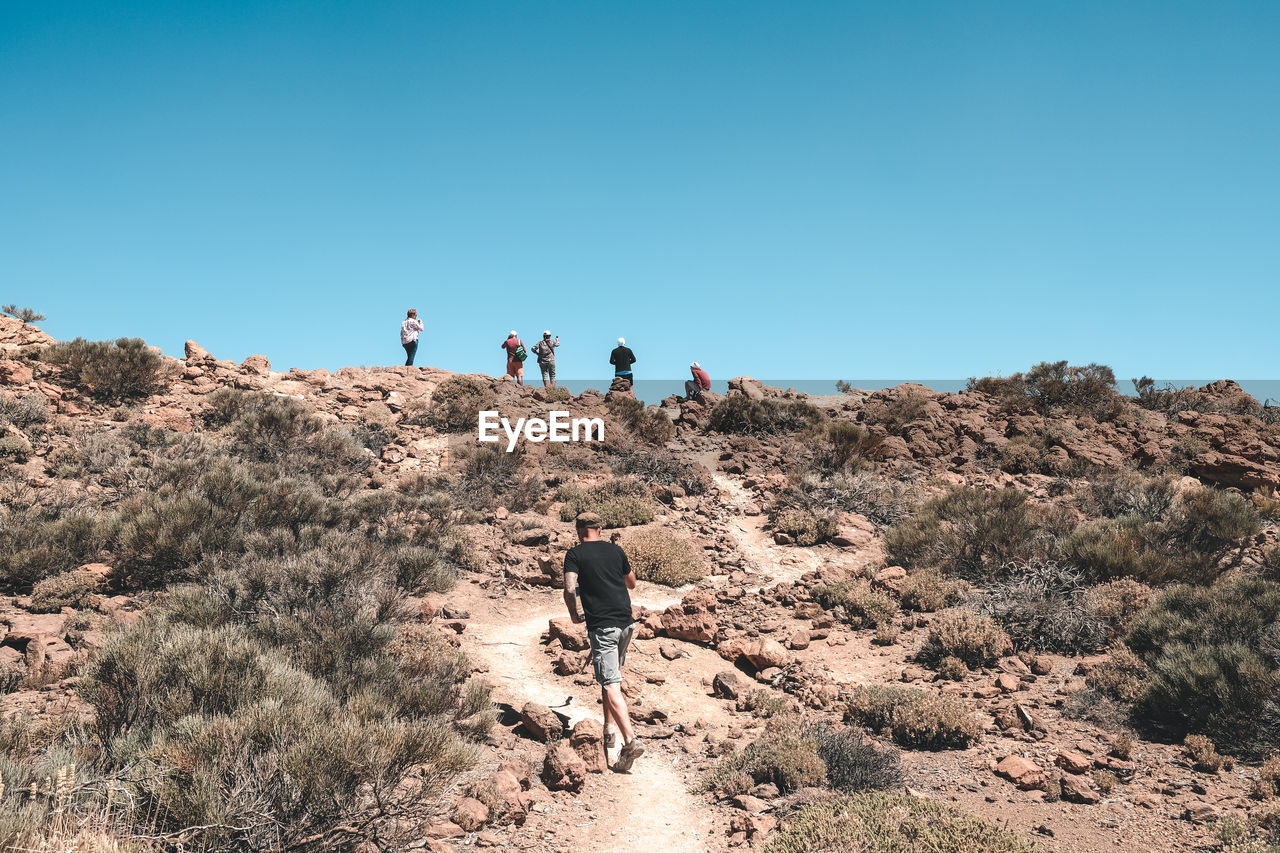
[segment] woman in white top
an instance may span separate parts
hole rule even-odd
[[[418,344],[419,333],[424,330],[423,324],[418,318],[416,309],[410,308],[407,313],[407,318],[402,322],[400,338],[407,357],[405,366],[413,366]]]

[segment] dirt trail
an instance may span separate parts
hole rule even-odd
[[[647,751],[630,773],[593,774],[574,803],[586,812],[575,820],[556,819],[551,829],[557,845],[564,844],[571,849],[649,849],[676,853],[719,849],[723,832],[713,833],[713,810],[689,789],[684,772],[691,759],[671,741],[646,740]],[[454,599],[472,610],[465,650],[487,668],[496,701],[509,703],[518,710],[528,700],[542,703],[567,716],[571,726],[586,717],[601,718],[596,684],[580,685],[554,674],[541,640],[549,619],[565,615],[563,603],[557,590],[513,594],[496,602],[486,597]],[[701,716],[724,713],[701,685],[701,666],[676,668],[658,656],[655,641],[636,641],[625,668],[639,677],[661,671],[664,684],[644,686],[645,701],[665,710],[673,722],[689,723]],[[632,596],[635,604],[659,610],[680,600],[670,590],[645,584]],[[713,651],[699,650],[720,662]]]

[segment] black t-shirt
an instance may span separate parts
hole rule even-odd
[[[625,579],[631,571],[627,557],[622,548],[610,542],[596,540],[578,544],[567,552],[564,562],[564,574],[574,573],[578,574],[578,588],[588,628],[625,627],[633,622],[630,598]]]
[[[611,352],[610,363],[614,365],[616,372],[628,371],[636,361],[634,354],[628,347],[620,345]]]

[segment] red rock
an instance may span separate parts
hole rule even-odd
[[[722,671],[713,678],[712,687],[713,694],[719,698],[738,699],[744,690],[743,680],[737,672],[731,671]]]
[[[1007,673],[1002,673],[996,677],[995,686],[1003,693],[1012,693],[1022,689],[1021,681],[1014,675]]]
[[[1017,755],[1009,755],[1000,761],[995,768],[997,775],[1007,779],[1023,790],[1042,789],[1046,782],[1045,774],[1035,763],[1028,759]]]
[[[768,638],[760,638],[749,644],[744,650],[743,655],[757,670],[762,670],[777,667],[784,667],[791,663],[792,657],[784,647],[776,641]]]
[[[489,808],[483,803],[478,800],[468,797],[460,801],[455,808],[452,817],[452,821],[465,831],[469,832],[477,830],[489,820]]]
[[[1088,771],[1093,766],[1090,758],[1077,750],[1064,749],[1057,754],[1054,764],[1070,773],[1077,774],[1082,774]]]
[[[810,635],[808,631],[804,629],[799,629],[791,635],[788,644],[789,648],[793,650],[804,650],[808,648],[810,644]]]
[[[588,771],[582,759],[566,741],[562,740],[548,746],[542,772],[542,780],[550,790],[558,790],[579,791],[585,781]]]
[[[582,651],[590,648],[590,644],[585,623],[573,623],[568,616],[549,619],[548,633],[553,641],[558,640],[564,649],[572,651]]]
[[[1035,674],[1041,676],[1050,674],[1053,669],[1053,659],[1047,655],[1039,655],[1034,659],[1030,670]]]
[[[547,706],[532,702],[526,702],[521,711],[521,722],[529,733],[537,740],[545,742],[560,738],[563,733],[564,724],[561,718]]]
[[[580,721],[575,725],[569,739],[571,746],[583,761],[588,772],[595,773],[603,773],[607,768],[603,736],[603,729],[601,723],[593,719],[588,718]]]
[[[1082,804],[1098,804],[1101,800],[1100,795],[1080,776],[1066,775],[1060,778],[1061,797],[1067,801]]]

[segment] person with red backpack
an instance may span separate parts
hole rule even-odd
[[[522,342],[518,337],[516,330],[511,330],[507,339],[500,345],[507,353],[506,375],[513,377],[518,385],[523,385],[523,364],[527,357],[527,352]]]

